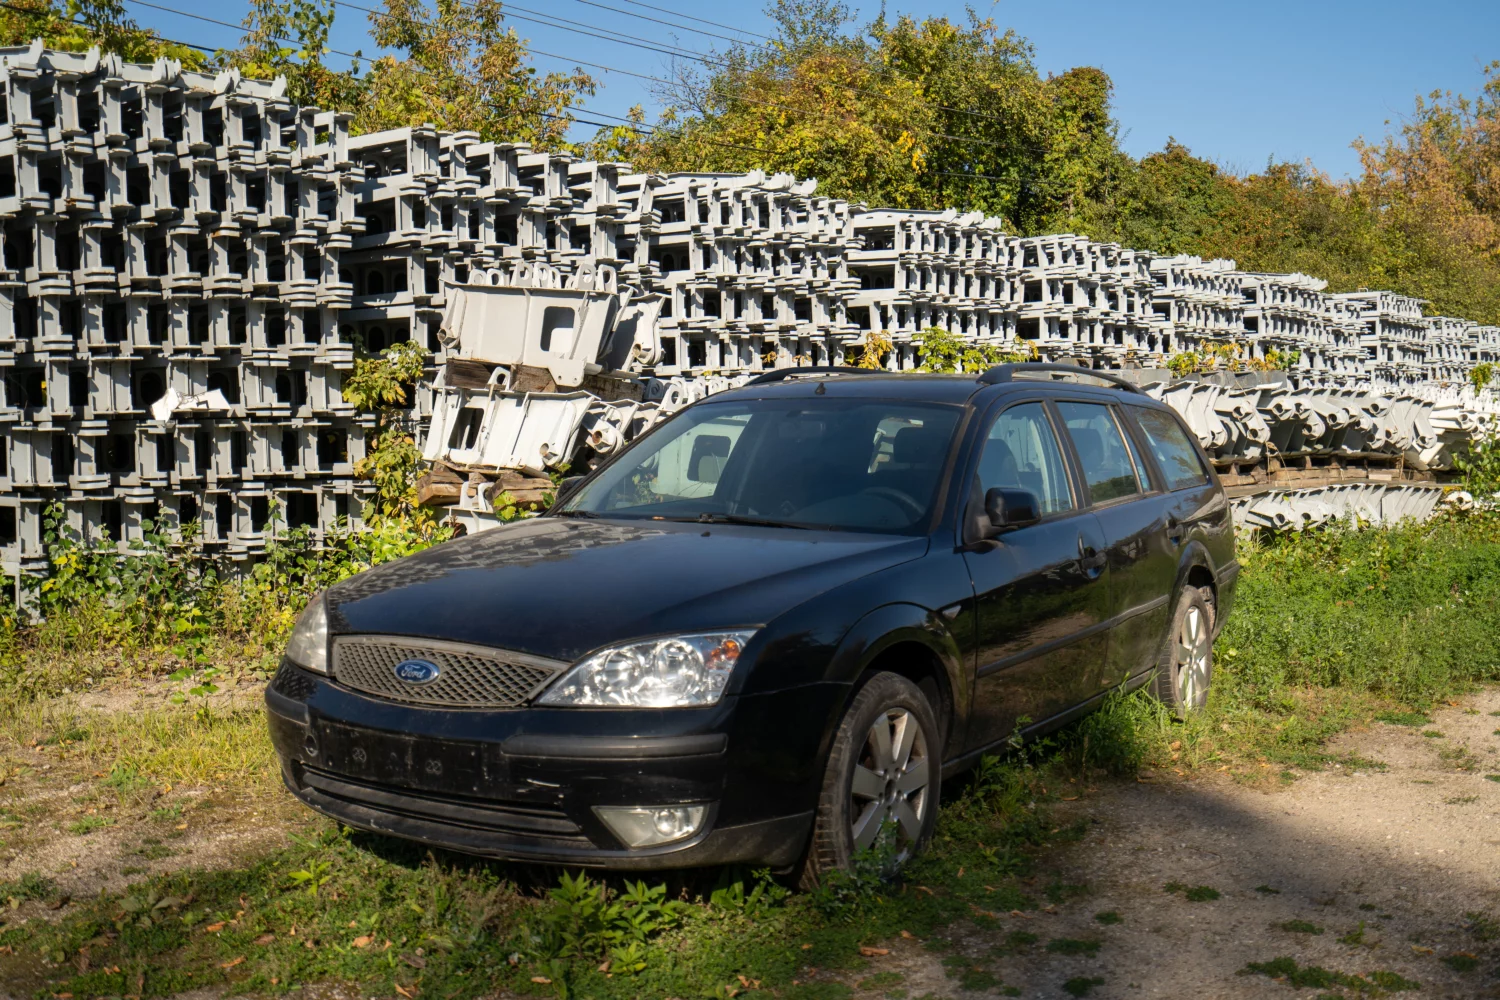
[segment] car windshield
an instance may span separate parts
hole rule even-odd
[[[960,411],[957,407],[892,400],[806,398],[709,402],[694,405],[621,456],[562,506],[562,515],[771,523],[784,526],[896,533],[919,532],[929,517]]]

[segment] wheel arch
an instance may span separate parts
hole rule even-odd
[[[1208,551],[1201,543],[1194,542],[1185,549],[1179,563],[1176,581],[1170,599],[1174,608],[1177,597],[1185,586],[1192,586],[1207,589],[1210,595],[1210,607],[1217,624],[1218,583]]]
[[[846,711],[867,676],[884,670],[905,677],[925,692],[943,730],[944,759],[967,721],[970,697],[969,678],[963,667],[963,654],[943,615],[917,605],[902,603],[882,606],[866,614],[846,635],[834,657],[829,678],[849,684],[843,709]]]

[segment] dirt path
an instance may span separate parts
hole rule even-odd
[[[1425,997],[1500,997],[1500,717],[1500,691],[1491,690],[1435,716],[1431,725],[1412,727],[1383,724],[1341,738],[1333,748],[1386,764],[1385,769],[1335,770],[1298,776],[1288,787],[1264,791],[1217,779],[1116,785],[1065,807],[1068,815],[1088,821],[1090,831],[1075,845],[1046,859],[1047,878],[1078,888],[1078,896],[1032,918],[1005,916],[998,931],[956,926],[947,952],[905,941],[863,975],[863,996],[969,996],[1017,987],[1025,997],[1344,997],[1396,992]],[[1367,979],[1367,984],[1307,971],[1307,966]],[[999,981],[980,992],[961,989],[965,974],[974,986]],[[1266,974],[1244,971],[1250,963],[1273,964]]]

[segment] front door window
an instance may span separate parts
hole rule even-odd
[[[1042,516],[1070,510],[1074,506],[1061,452],[1051,424],[1041,403],[1026,403],[1004,410],[991,427],[980,459],[979,474],[982,491],[998,488],[1027,490],[1037,498]]]

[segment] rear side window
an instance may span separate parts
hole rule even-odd
[[[1137,409],[1133,411],[1171,491],[1205,484],[1207,477],[1196,449],[1179,423],[1169,414],[1154,410]]]
[[[1100,404],[1060,401],[1057,406],[1077,452],[1092,501],[1098,503],[1138,494],[1141,489],[1129,447],[1110,407]]]
[[[1040,513],[1044,516],[1072,509],[1073,505],[1060,448],[1042,403],[1027,403],[1010,407],[997,417],[987,437],[980,460],[979,475],[983,492],[995,488],[1023,489],[1031,493],[1038,499]]]

